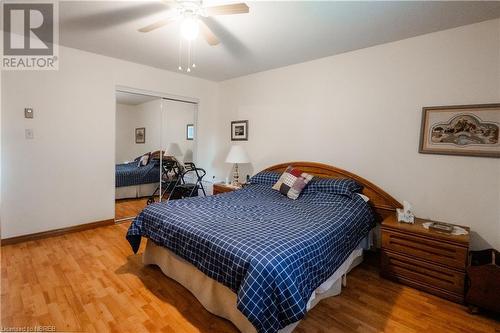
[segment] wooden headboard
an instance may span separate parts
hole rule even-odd
[[[312,162],[290,162],[272,166],[264,170],[265,171],[283,172],[289,165],[296,167],[305,172],[318,177],[327,178],[347,178],[355,180],[364,187],[362,193],[371,199],[369,202],[373,208],[378,221],[381,221],[390,214],[394,214],[396,208],[401,208],[402,206],[398,201],[377,186],[367,180],[348,171],[324,164]]]
[[[159,158],[164,155],[161,154],[164,154],[164,151],[156,150],[158,151],[155,151],[151,152],[151,159],[161,159]]]

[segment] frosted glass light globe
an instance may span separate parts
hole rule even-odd
[[[192,41],[196,39],[199,33],[199,28],[198,21],[196,18],[188,17],[183,20],[183,21],[181,25],[181,33],[184,38],[189,41]]]

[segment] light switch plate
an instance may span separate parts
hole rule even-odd
[[[34,117],[34,113],[32,108],[25,108],[24,110],[24,114],[25,118],[32,119]]]
[[[29,140],[33,140],[34,138],[34,133],[33,129],[25,129],[25,138]]]

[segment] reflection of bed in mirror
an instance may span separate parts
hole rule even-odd
[[[160,161],[153,153],[150,159],[146,165],[140,165],[138,159],[127,163],[117,164],[115,170],[115,199],[137,198],[149,196],[152,194],[158,185],[160,177]]]

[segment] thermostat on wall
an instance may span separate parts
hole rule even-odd
[[[34,113],[32,108],[25,108],[24,111],[25,118],[32,118],[34,117]]]

